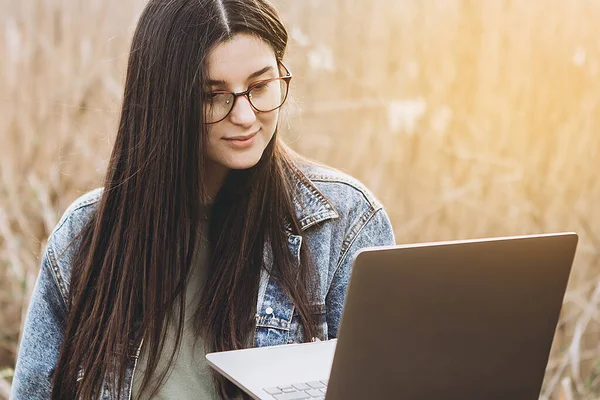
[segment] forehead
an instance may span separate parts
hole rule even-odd
[[[247,34],[237,34],[229,40],[220,43],[209,52],[207,59],[207,71],[209,79],[214,80],[222,80],[228,82],[246,81],[249,75],[267,66],[273,66],[276,71],[277,63],[273,49],[267,42],[253,35]]]

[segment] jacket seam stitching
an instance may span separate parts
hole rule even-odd
[[[52,232],[50,237],[53,237],[64,225],[68,221],[72,218],[74,213],[85,207],[98,203],[99,199],[98,197],[94,197],[94,198],[82,201],[75,206],[71,209],[67,209],[66,214]]]
[[[315,214],[312,214],[304,216],[300,219],[304,220],[318,214],[325,214],[323,220],[329,217],[337,217],[338,215],[337,211],[331,202],[314,184],[309,176],[303,171],[298,168],[294,168],[295,174],[298,182],[304,186],[308,192],[308,195],[312,198],[317,200],[322,208]],[[306,226],[303,228],[305,229],[313,225],[310,224]],[[330,213],[330,215],[326,214]]]
[[[308,216],[302,219],[300,222],[302,230],[304,231],[313,226],[323,221],[334,218],[338,218],[339,214],[332,210],[331,211],[322,211]]]
[[[64,278],[60,272],[59,268],[57,264],[54,252],[52,248],[51,244],[48,244],[47,254],[50,267],[50,272],[57,287],[61,296],[65,310],[67,309],[67,303],[68,305],[67,296],[65,282]]]
[[[292,310],[290,314],[290,321],[289,326],[285,333],[285,343],[288,343],[290,340],[291,325],[292,325],[294,310],[295,312],[295,307],[296,306],[292,305]]]
[[[356,239],[364,229],[366,226],[373,218],[382,208],[381,207],[376,209],[374,208],[369,209],[370,212],[365,212],[361,218],[361,222],[364,218],[364,221],[361,226],[357,229],[352,229],[351,232],[355,230],[355,234],[351,233],[344,241],[342,245],[341,254],[334,271],[333,276],[336,274],[340,266],[347,255],[349,250],[352,246]]]
[[[347,185],[356,190],[363,196],[370,206],[376,209],[381,206],[379,201],[368,193],[365,189],[357,185],[349,179],[345,179],[341,177],[312,176],[311,176],[307,175],[311,181],[317,182],[334,183],[338,183]]]
[[[72,218],[75,212],[81,209],[97,203],[99,198],[94,196],[93,198],[85,200],[81,202],[71,209],[68,212],[57,227],[52,232],[49,238],[46,253],[48,256],[51,273],[61,295],[65,308],[67,308],[68,300],[68,296],[66,286],[66,280],[62,274],[58,265],[58,259],[55,251],[52,245],[52,240],[63,226]]]

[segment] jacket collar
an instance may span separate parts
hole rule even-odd
[[[314,225],[325,220],[339,217],[338,213],[329,199],[324,196],[315,186],[309,178],[299,168],[293,168],[293,178],[296,188],[295,194],[293,199],[297,218],[303,231]]]

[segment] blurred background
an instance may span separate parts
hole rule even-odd
[[[293,73],[293,100],[287,106],[286,141],[299,152],[356,176],[374,191],[388,209],[399,243],[571,230],[580,233],[580,243],[544,383],[542,399],[600,399],[600,75],[600,0],[503,1],[499,0],[380,0],[353,2],[346,0],[275,0],[291,35],[287,61]],[[144,0],[0,0],[0,398],[8,398],[20,331],[46,239],[69,203],[91,188],[100,186],[116,131],[129,43]]]

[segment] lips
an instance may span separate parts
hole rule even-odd
[[[234,136],[232,137],[224,138],[224,140],[240,141],[244,141],[249,139],[255,136],[258,132],[257,132],[247,135]]]

